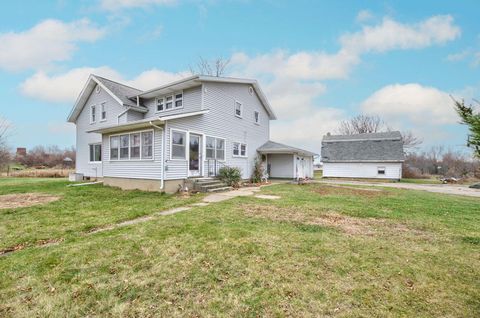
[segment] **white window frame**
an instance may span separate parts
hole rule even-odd
[[[386,167],[384,166],[378,166],[377,169],[377,175],[380,175],[385,176],[386,174]],[[383,170],[383,173],[380,173],[380,170]]]
[[[237,100],[235,100],[234,103],[234,115],[238,118],[243,118],[243,103]],[[240,115],[237,114],[237,104],[240,105]]]
[[[177,161],[187,161],[188,156],[187,155],[189,140],[189,136],[188,138],[189,133],[188,131],[179,129],[171,128],[170,131],[170,156],[170,160]],[[185,134],[184,140],[185,154],[184,158],[173,158],[173,133],[175,132],[181,133]]]
[[[93,143],[89,144],[89,163],[93,164],[97,163],[101,163],[102,161],[102,144],[101,142],[99,143]],[[90,158],[90,147],[93,146],[94,152],[93,156],[95,160],[95,146],[100,146],[100,161],[91,161]]]
[[[161,96],[156,98],[155,101],[155,112],[157,113],[175,110],[178,109],[183,109],[184,107],[184,91],[182,90],[170,94]],[[172,108],[166,108],[167,100],[168,97],[172,97]],[[158,100],[162,100],[163,109],[161,110],[158,109]],[[177,107],[175,103],[179,100],[182,101],[182,105]],[[181,94],[183,96],[177,100],[176,96]]]
[[[260,125],[260,112],[258,111],[254,111],[254,123],[258,125]],[[257,118],[256,116],[257,114]]]
[[[109,161],[115,161],[113,162],[122,161],[154,161],[155,157],[155,133],[153,129],[149,129],[147,130],[141,130],[124,133],[113,134],[109,136]],[[143,146],[142,133],[147,132],[152,132],[152,158],[143,158]],[[140,144],[140,158],[131,158],[131,139],[133,134],[140,134],[141,141]],[[129,144],[128,147],[128,158],[120,158],[120,136],[124,135],[128,135]],[[111,159],[111,141],[112,137],[116,137],[119,136],[118,159]]]
[[[92,124],[96,123],[96,105],[91,105],[90,108],[90,124]]]
[[[107,120],[107,113],[105,103],[101,103],[100,106],[100,121],[103,122]],[[105,116],[103,119],[103,114],[105,114]]]
[[[238,142],[232,142],[232,157],[241,158],[247,158],[248,156],[248,147],[246,143]],[[234,145],[237,144],[238,144],[238,155],[235,155],[234,152]],[[245,155],[241,155],[241,146],[244,145],[245,147]]]
[[[204,141],[205,147],[204,145],[205,160],[216,160],[221,162],[225,162],[226,160],[226,151],[227,145],[226,140],[225,138],[208,135],[205,135],[205,143]],[[215,158],[207,158],[207,141],[206,139],[210,137],[215,139],[214,150],[214,152]],[[224,158],[222,159],[218,159],[217,156],[217,141],[218,139],[223,140],[224,147],[223,151],[224,155]]]

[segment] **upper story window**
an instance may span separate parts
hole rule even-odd
[[[209,137],[208,135],[206,138],[206,159],[211,159],[224,160],[225,158],[225,140],[221,138]]]
[[[101,156],[101,144],[90,144],[89,147],[89,162],[93,163],[102,161]]]
[[[166,100],[162,97],[156,99],[156,110],[157,112],[165,110],[164,109],[165,104],[164,100]]]
[[[183,92],[178,92],[172,95],[169,95],[156,98],[156,111],[159,112],[173,109],[182,108],[183,106]]]
[[[101,106],[101,121],[105,121],[107,118],[106,106],[105,103],[102,103]]]
[[[183,107],[183,93],[177,93],[175,96],[175,108],[178,108]]]
[[[235,116],[239,117],[240,118],[242,117],[243,107],[242,103],[241,103],[237,101],[235,101],[235,109],[234,107]]]
[[[260,115],[258,111],[254,111],[254,122],[257,124],[261,123],[260,122]]]
[[[243,143],[234,142],[233,145],[233,156],[236,157],[246,157],[246,153],[247,145]]]
[[[126,134],[111,136],[110,139],[110,160],[128,160],[153,159],[153,131],[143,131],[141,132],[137,132]]]
[[[96,106],[94,105],[92,105],[90,109],[90,123],[95,123],[96,121]]]
[[[171,137],[171,159],[186,159],[186,132],[172,130]]]

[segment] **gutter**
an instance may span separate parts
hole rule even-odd
[[[165,163],[165,159],[164,161],[165,153],[165,132],[164,128],[156,125],[151,121],[149,121],[149,124],[153,127],[158,129],[162,131],[162,135],[163,139],[162,144],[162,151],[161,155],[162,169],[160,189],[163,190],[164,190],[164,181]]]

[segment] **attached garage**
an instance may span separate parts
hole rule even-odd
[[[278,143],[269,141],[256,150],[262,157],[263,162],[267,169],[268,174],[270,178],[298,179],[313,178],[313,164],[315,153]]]

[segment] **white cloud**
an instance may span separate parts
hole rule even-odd
[[[177,0],[100,0],[100,6],[104,9],[110,11],[117,11],[122,9],[142,7],[143,8],[154,5],[171,5],[177,3]]]
[[[356,21],[360,23],[362,23],[371,20],[374,16],[371,11],[367,10],[363,10],[359,11],[356,17]]]
[[[14,32],[0,33],[0,42],[2,46],[0,50],[0,68],[11,71],[23,70],[31,68],[38,69],[48,66],[53,62],[69,60],[77,47],[77,43],[84,42],[93,42],[99,39],[105,34],[104,30],[95,26],[87,19],[82,19],[69,23],[65,23],[58,20],[46,20],[23,32]]]
[[[406,119],[408,121],[417,125],[430,125],[453,124],[459,121],[454,110],[452,101],[448,93],[444,92],[433,87],[428,87],[415,83],[408,84],[399,84],[389,85],[382,88],[374,93],[361,104],[361,108],[364,112],[381,116],[389,123],[396,122]]]
[[[465,59],[472,54],[471,50],[467,49],[457,53],[449,54],[446,59],[447,60],[451,62],[455,62],[464,60]]]
[[[171,73],[155,69],[147,70],[130,80],[126,80],[119,72],[107,66],[97,67],[98,68],[88,67],[73,69],[63,74],[54,75],[50,75],[44,72],[38,72],[23,82],[20,86],[21,94],[37,99],[49,102],[58,103],[73,103],[82,89],[90,74],[94,74],[124,83],[140,89],[148,89],[185,77],[187,73]]]
[[[397,49],[417,49],[426,47],[437,44],[442,44],[455,39],[460,36],[460,28],[454,24],[453,17],[449,15],[437,15],[429,18],[421,22],[413,24],[405,24],[397,22],[389,18],[384,18],[381,24],[376,26],[364,26],[362,31],[343,35],[340,39],[343,48],[351,53],[380,52],[384,52]]]

